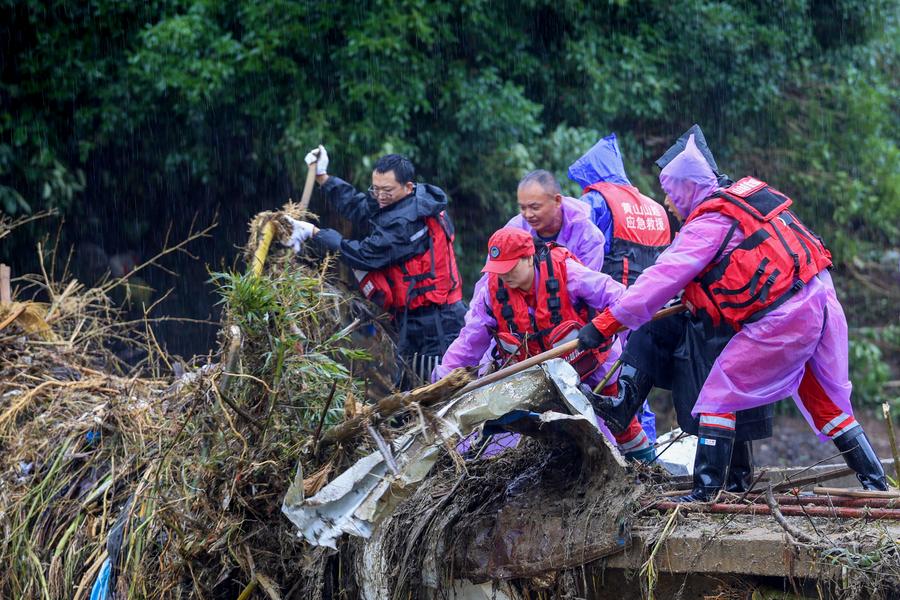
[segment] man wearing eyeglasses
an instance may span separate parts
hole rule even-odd
[[[425,183],[416,183],[414,166],[406,157],[396,154],[383,155],[374,165],[371,187],[364,193],[359,192],[349,183],[327,173],[329,158],[324,146],[320,146],[305,157],[308,164],[316,163],[316,178],[327,200],[342,216],[367,233],[361,240],[346,239],[334,229],[320,228],[305,222],[295,222],[293,239],[298,246],[309,238],[331,251],[340,252],[340,259],[354,270],[363,294],[391,314],[398,329],[398,353],[420,381],[425,381],[463,325],[466,307],[462,299],[462,287],[453,246],[455,232],[447,211],[448,198],[441,188]],[[404,388],[419,382],[405,378]]]

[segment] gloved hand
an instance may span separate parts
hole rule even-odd
[[[329,158],[324,146],[320,145],[317,148],[312,150],[306,155],[305,160],[306,164],[309,165],[316,163],[316,175],[322,175],[327,174],[327,169],[329,162]]]
[[[590,322],[586,324],[580,329],[578,337],[580,350],[597,348],[601,346],[615,334],[622,325],[612,314],[608,308],[606,308]]]
[[[285,244],[290,247],[296,252],[299,252],[304,242],[314,235],[316,227],[311,223],[294,219],[288,216],[283,217],[291,224],[292,228],[291,236]]]
[[[607,338],[600,333],[598,329],[594,326],[592,322],[588,322],[579,330],[578,337],[578,350],[584,350],[597,348],[604,344]]]

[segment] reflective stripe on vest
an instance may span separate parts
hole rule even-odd
[[[715,326],[724,320],[738,331],[744,323],[756,320],[783,303],[821,271],[831,266],[831,255],[820,239],[789,210],[792,200],[761,181],[748,177],[704,200],[687,218],[686,224],[702,214],[716,212],[732,218],[734,222],[712,261],[685,289],[684,301],[692,311],[708,314]],[[725,252],[738,227],[745,239],[729,252]]]

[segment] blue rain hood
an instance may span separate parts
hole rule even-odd
[[[594,183],[603,182],[625,185],[632,185],[627,177],[615,133],[603,138],[568,168],[568,177],[584,188]]]

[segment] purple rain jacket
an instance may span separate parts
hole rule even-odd
[[[793,398],[811,426],[823,440],[829,439],[818,430],[796,395],[805,368],[809,366],[830,398],[844,412],[851,416],[850,394],[852,388],[848,375],[848,342],[847,323],[829,274],[824,271],[786,302],[757,321],[745,325],[727,345],[715,362],[691,413],[731,412],[772,403],[789,396]],[[726,236],[733,221],[723,215],[709,212],[691,221],[680,230],[673,243],[610,307],[613,316],[631,330],[639,327],[709,264]],[[704,200],[718,189],[716,176],[698,149],[691,135],[684,150],[663,169],[660,175],[660,183],[680,214],[686,218]],[[744,239],[738,229],[726,250],[725,255]]]

